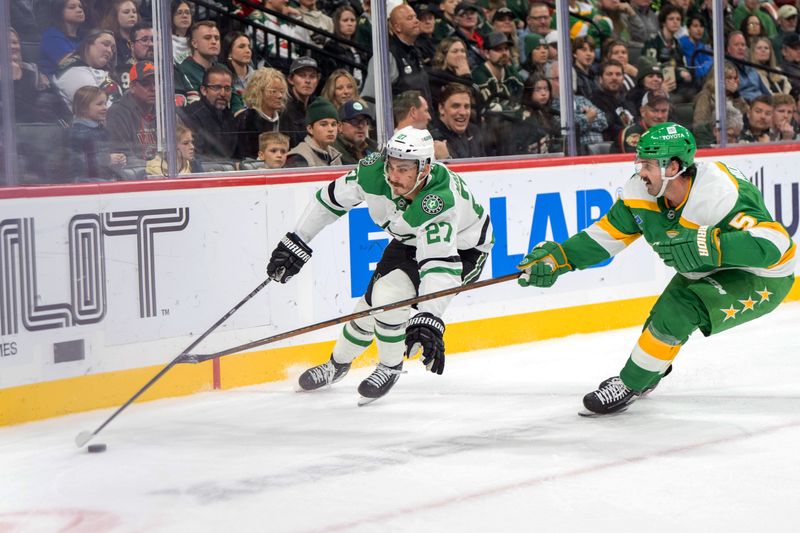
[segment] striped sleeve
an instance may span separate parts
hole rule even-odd
[[[310,242],[324,227],[335,221],[362,202],[365,198],[364,193],[357,180],[357,170],[353,170],[316,191],[314,198],[308,205],[298,221],[294,231],[306,242]]]
[[[723,232],[720,236],[721,261],[723,266],[736,266],[770,268],[786,263],[794,257],[796,246],[792,241],[784,227],[780,223],[769,221],[763,221],[743,231],[735,231]]]
[[[577,269],[588,268],[619,253],[637,239],[641,234],[630,210],[621,200],[617,200],[606,215],[583,231],[575,235],[562,244],[570,264]]]

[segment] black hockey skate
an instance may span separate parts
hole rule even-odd
[[[302,391],[312,391],[337,382],[343,378],[349,371],[351,367],[351,363],[341,364],[336,362],[331,355],[330,360],[323,364],[311,368],[302,373],[299,379],[299,386]]]
[[[656,388],[664,377],[668,376],[672,371],[672,365],[670,365],[658,381],[651,385],[647,387],[639,393],[639,398],[646,396]],[[602,389],[608,385],[613,379],[617,379],[619,376],[614,376],[603,381],[599,384],[598,389]]]
[[[625,411],[631,403],[637,399],[641,394],[628,388],[617,375],[604,381],[600,388],[584,396],[583,403],[586,410],[578,413],[582,416],[591,417],[602,415],[608,415]]]
[[[357,390],[361,396],[357,405],[362,406],[372,402],[384,396],[394,385],[398,380],[402,372],[403,361],[399,365],[392,367],[379,363],[371,375],[362,381]]]

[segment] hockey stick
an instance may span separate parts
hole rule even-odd
[[[268,278],[261,282],[258,286],[194,341],[175,358],[162,369],[109,417],[96,429],[92,432],[87,431],[83,431],[78,434],[75,439],[76,445],[80,448],[86,444],[115,418],[147,390],[164,375],[212,332],[230,317],[259,292],[272,280]]]
[[[520,276],[520,272],[516,272],[507,275],[478,282],[459,286],[396,302],[379,307],[368,309],[275,335],[253,341],[212,354],[183,355],[178,362],[195,364],[237,353],[296,336],[364,317],[446,296],[468,291],[516,279]]]

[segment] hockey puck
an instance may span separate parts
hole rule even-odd
[[[87,447],[88,452],[91,453],[100,453],[105,452],[107,448],[106,444],[92,444]]]

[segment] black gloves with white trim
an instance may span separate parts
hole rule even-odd
[[[267,267],[267,274],[273,280],[281,283],[285,283],[300,271],[301,268],[311,259],[312,249],[298,236],[290,231],[279,243],[273,252]]]
[[[421,356],[423,364],[432,372],[441,375],[444,369],[445,361],[445,350],[443,336],[445,325],[441,319],[428,312],[421,312],[410,319],[407,324],[406,333],[406,356],[411,356],[421,347],[423,351]]]

